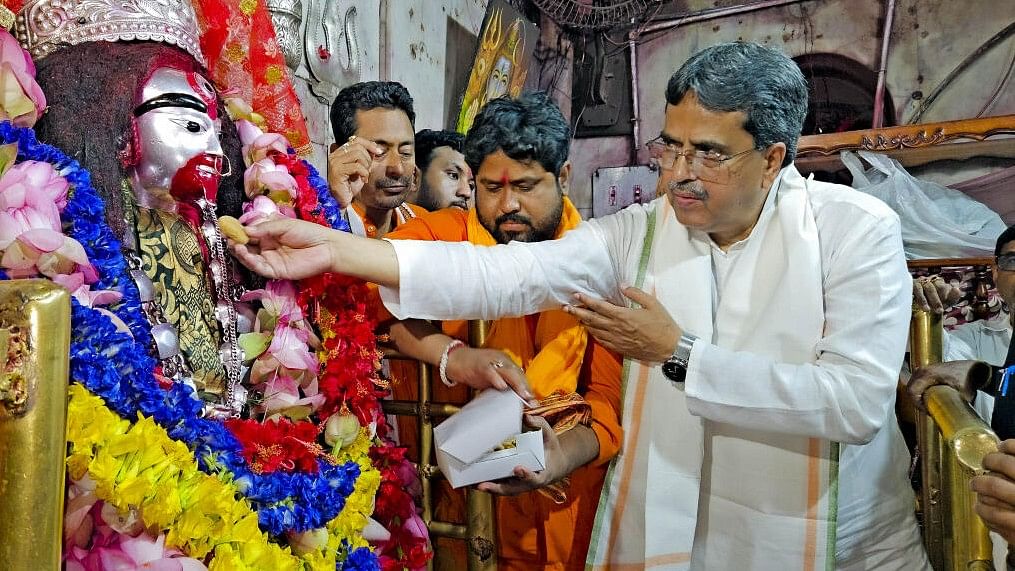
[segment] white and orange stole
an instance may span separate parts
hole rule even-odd
[[[609,470],[596,520],[587,569],[824,569],[834,564],[839,445],[828,440],[771,432],[758,432],[693,416],[688,412],[683,387],[666,378],[659,367],[627,359],[624,366],[623,389],[624,447]],[[824,324],[821,258],[816,227],[804,180],[794,171],[776,183],[774,205],[768,204],[730,273],[713,317],[714,282],[709,241],[693,236],[678,222],[666,198],[657,199],[650,213],[635,285],[655,295],[685,330],[720,347],[763,355],[782,363],[802,364],[816,361],[815,346],[822,334]],[[794,303],[769,303],[789,295]]]

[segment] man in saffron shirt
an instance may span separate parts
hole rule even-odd
[[[343,89],[332,103],[330,117],[336,143],[332,145],[328,162],[328,186],[345,210],[353,232],[361,236],[380,238],[396,227],[424,212],[422,208],[407,203],[406,199],[413,190],[415,170],[413,99],[399,82],[360,82]]]
[[[425,321],[411,320],[394,324],[389,332],[398,350],[437,367],[445,361],[444,384],[433,383],[435,401],[465,402],[468,398],[468,388],[511,387],[541,400],[555,393],[580,393],[591,407],[591,425],[575,427],[557,439],[559,454],[549,451],[549,468],[538,475],[521,472],[517,478],[483,486],[497,493],[515,495],[497,500],[499,567],[503,569],[582,569],[607,462],[617,453],[620,439],[619,413],[620,369],[617,357],[590,341],[582,326],[561,310],[551,310],[537,314],[493,321],[485,348],[469,348],[461,343],[467,339],[467,322],[445,322],[443,332]],[[557,238],[578,225],[581,217],[565,194],[571,169],[566,162],[571,130],[558,109],[544,94],[529,94],[516,99],[500,98],[489,103],[477,117],[464,145],[466,160],[477,175],[475,206],[470,209],[448,208],[423,215],[388,234],[387,239],[458,241],[489,245],[515,240],[529,242]],[[444,540],[437,547],[437,567],[464,568],[465,561],[459,543]],[[462,498],[445,487],[441,489],[436,512],[438,519],[461,517]],[[571,474],[562,504],[541,493],[524,493]],[[414,398],[412,379],[395,379],[395,398]],[[410,430],[407,425],[399,432],[405,445]]]

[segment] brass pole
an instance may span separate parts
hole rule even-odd
[[[5,569],[60,570],[61,557],[66,447],[66,425],[70,332],[70,296],[66,289],[46,280],[15,280],[0,284],[0,561]]]
[[[946,503],[943,489],[943,476],[941,472],[941,440],[933,419],[923,410],[917,412],[917,425],[918,449],[921,456],[921,504],[923,515],[923,537],[930,564],[935,569],[943,569],[947,559],[945,551],[951,547],[945,540]],[[942,345],[940,317],[913,306],[910,336],[910,364],[913,371],[930,364],[940,362]]]
[[[471,487],[466,491],[466,525],[469,542],[467,553],[468,571],[494,571],[497,566],[495,515],[493,498],[490,494]],[[485,347],[488,336],[489,322],[480,320],[474,320],[469,322],[469,338],[471,347]]]
[[[923,395],[928,412],[921,412],[918,435],[922,454],[924,537],[930,562],[935,569],[962,571],[974,569],[993,569],[991,541],[986,526],[973,510],[975,495],[969,488],[970,479],[982,469],[982,459],[988,453],[997,449],[998,439],[983,420],[979,418],[956,390],[946,386],[933,386]],[[913,370],[942,360],[942,329],[940,316],[914,308],[911,326],[911,362]]]
[[[445,537],[456,539],[465,540],[469,538],[467,526],[463,525],[440,521],[432,521],[428,526],[431,535],[435,535]]]

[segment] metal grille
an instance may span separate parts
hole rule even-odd
[[[550,18],[562,26],[586,30],[597,30],[626,25],[643,15],[647,8],[653,5],[659,4],[661,0],[532,0],[535,5]]]

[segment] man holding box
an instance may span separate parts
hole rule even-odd
[[[482,486],[496,493],[514,496],[497,499],[499,566],[504,569],[568,569],[582,566],[606,467],[619,448],[619,359],[590,340],[575,318],[558,309],[525,316],[498,319],[491,324],[484,348],[467,347],[468,322],[444,322],[442,330],[425,321],[411,320],[392,324],[389,333],[398,351],[433,365],[442,383],[434,385],[434,401],[465,402],[470,388],[513,388],[527,398],[567,406],[567,396],[579,393],[586,402],[571,409],[584,409],[588,423],[580,423],[547,443],[547,466],[543,471],[519,470],[516,478]],[[503,98],[490,101],[477,116],[464,144],[465,161],[477,177],[475,205],[466,211],[454,207],[424,214],[389,233],[385,238],[446,241],[490,245],[512,241],[535,242],[560,237],[581,223],[580,215],[566,195],[570,172],[567,156],[570,139],[569,125],[555,104],[543,94],[528,94],[515,99]],[[441,489],[436,511],[439,519],[458,516],[460,500],[451,490]],[[524,493],[557,481],[571,474],[570,482],[555,499],[541,493]],[[401,378],[393,386],[395,398],[414,398],[412,379]],[[438,540],[437,558],[446,559],[456,542]],[[400,423],[400,437],[411,435],[411,422]],[[541,418],[531,421],[551,432]]]

